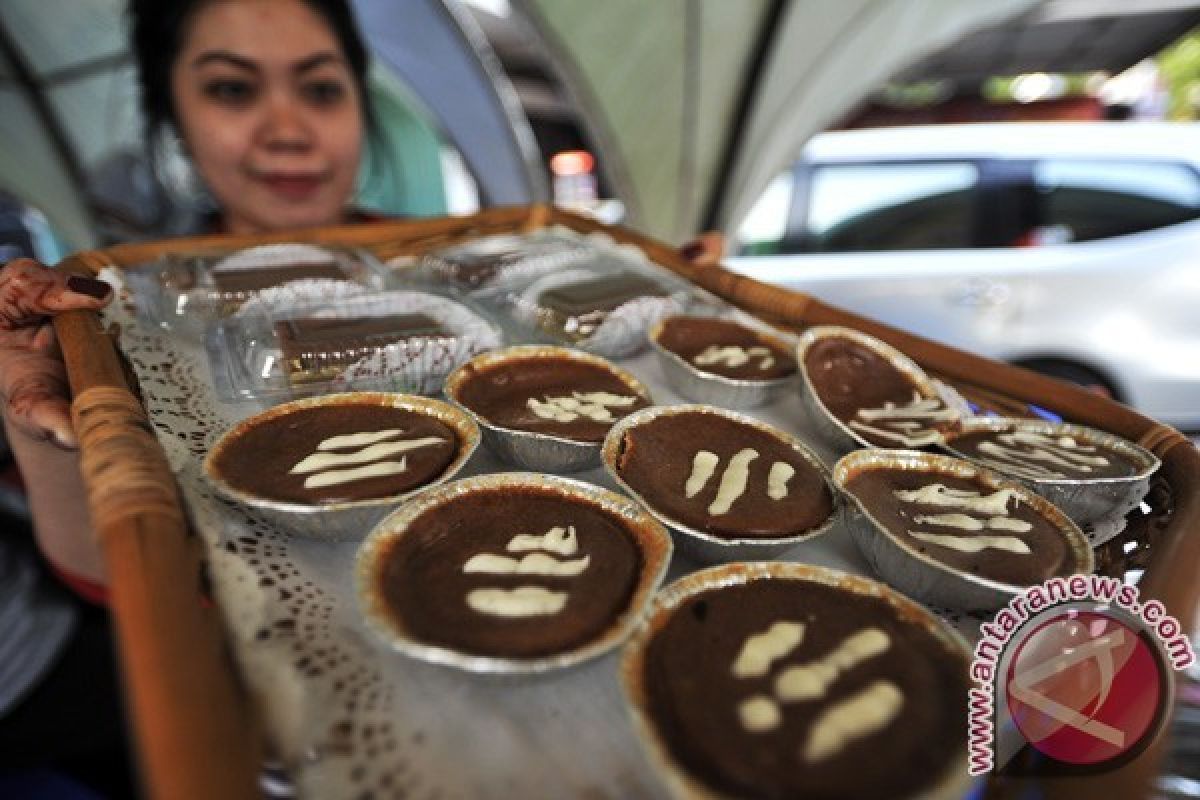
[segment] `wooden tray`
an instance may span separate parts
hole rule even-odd
[[[112,339],[102,334],[97,314],[71,311],[54,319],[67,367],[91,517],[107,562],[127,701],[148,795],[166,798],[259,798],[258,778],[263,758],[262,728],[251,698],[242,688],[215,609],[205,599],[197,540],[189,536],[174,479]],[[1127,569],[1145,569],[1139,585],[1143,599],[1159,598],[1187,630],[1194,630],[1200,583],[1200,454],[1184,435],[1103,397],[1031,372],[961,352],[827,305],[810,296],[766,285],[718,267],[696,268],[663,243],[546,206],[492,209],[470,217],[360,225],[265,236],[210,236],[117,246],[107,250],[81,252],[65,260],[59,268],[90,276],[107,267],[127,267],[173,252],[232,249],[278,241],[304,241],[365,247],[385,259],[467,237],[560,224],[583,232],[603,230],[617,240],[636,244],[661,265],[766,321],[795,332],[819,324],[846,324],[888,341],[976,403],[1012,414],[1027,414],[1033,404],[1073,421],[1110,431],[1153,450],[1164,462],[1149,498],[1152,508],[1100,552],[1101,571],[1123,577]],[[1148,794],[1162,754],[1162,740],[1118,771],[1095,777],[1043,780],[1039,788],[1044,797],[1140,797]],[[987,796],[1022,796],[1029,786],[1019,781],[991,780]]]

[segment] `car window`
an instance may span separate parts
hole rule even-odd
[[[970,247],[980,170],[973,162],[941,162],[835,165],[817,166],[812,170],[802,249],[809,252],[833,252],[955,248]]]
[[[776,177],[769,185],[747,214],[737,232],[737,240],[740,252],[745,255],[760,255],[777,253],[786,235],[789,212],[792,205],[796,178],[790,169]]]
[[[1043,160],[1034,165],[1033,177],[1040,197],[1040,217],[1042,225],[1058,232],[1060,241],[1087,241],[1154,229],[1200,217],[1200,176],[1186,165],[1168,162],[1073,160]]]

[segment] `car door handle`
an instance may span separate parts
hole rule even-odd
[[[951,302],[955,305],[965,307],[993,307],[1005,304],[1010,298],[1012,294],[1011,288],[1008,284],[981,278],[971,278],[960,282],[953,289],[951,293]]]

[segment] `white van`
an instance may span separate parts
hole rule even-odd
[[[761,280],[793,288],[901,328],[978,353],[1082,383],[1099,385],[1145,414],[1184,429],[1200,429],[1200,124],[1104,122],[950,125],[824,133],[811,140],[799,162],[771,185],[740,228],[737,256],[729,260],[731,268]]]

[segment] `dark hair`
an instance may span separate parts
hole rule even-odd
[[[131,20],[131,44],[140,82],[140,98],[147,144],[152,150],[169,126],[179,129],[177,116],[171,89],[171,71],[182,47],[189,23],[197,11],[213,0],[129,0],[129,13]],[[381,134],[375,111],[367,92],[368,53],[358,29],[348,0],[302,0],[327,23],[346,58],[352,73],[363,111],[368,139],[372,146],[379,146]]]

